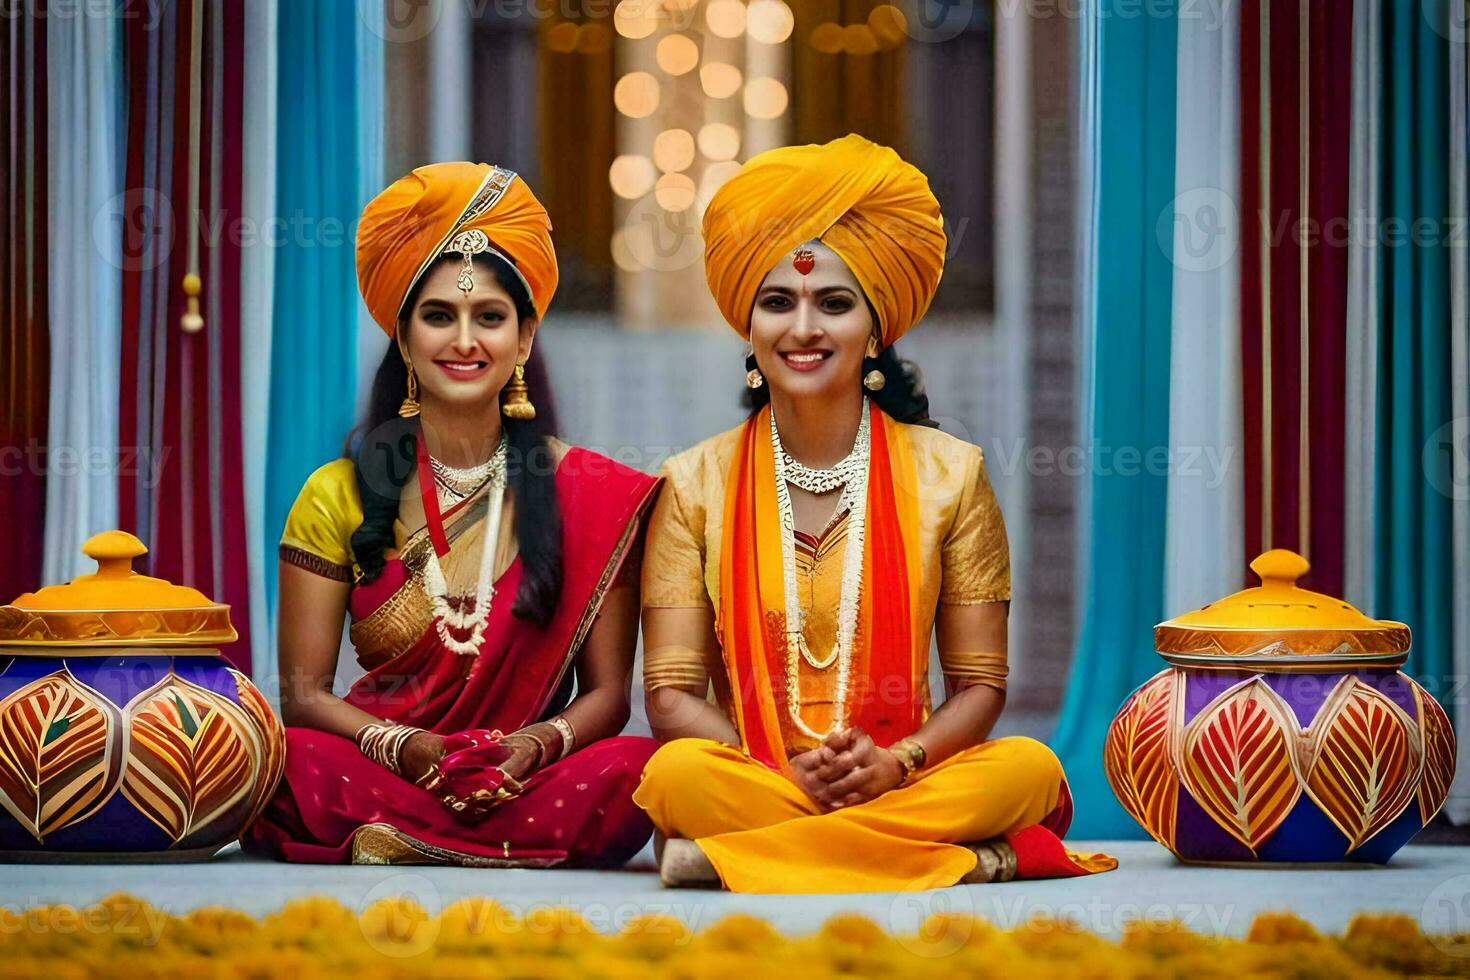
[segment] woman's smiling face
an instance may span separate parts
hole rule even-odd
[[[858,386],[874,329],[874,319],[859,283],[839,256],[827,246],[814,241],[783,257],[765,278],[757,292],[751,315],[750,343],[759,368],[771,389],[798,398],[817,397]]]
[[[408,354],[419,382],[421,396],[449,405],[478,405],[497,398],[517,365],[528,359],[538,321],[519,318],[514,300],[483,261],[475,263],[472,290],[466,294],[456,283],[464,264],[457,259],[439,261],[426,274],[409,318],[406,342]]]

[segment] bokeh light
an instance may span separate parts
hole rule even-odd
[[[700,68],[701,85],[706,95],[712,98],[727,98],[739,91],[743,80],[740,69],[730,64],[718,62],[708,62]]]
[[[714,161],[729,161],[738,155],[740,147],[740,132],[733,126],[722,123],[710,123],[701,127],[698,136],[699,151],[707,158]]]
[[[692,38],[682,34],[671,34],[661,39],[658,43],[656,51],[656,60],[659,67],[670,75],[679,76],[693,70],[699,63],[699,47]]]
[[[609,169],[609,181],[614,192],[618,197],[630,200],[637,199],[651,190],[657,178],[657,171],[653,163],[648,157],[638,154],[625,154],[615,158]]]
[[[745,112],[753,118],[766,120],[778,118],[785,112],[788,104],[788,94],[785,86],[776,79],[765,77],[750,80],[745,87],[744,96]]]
[[[681,173],[668,173],[659,178],[655,188],[655,198],[660,206],[669,212],[680,212],[686,210],[694,204],[696,193],[695,183],[688,175]]]
[[[710,32],[718,37],[730,39],[739,37],[746,29],[746,6],[738,0],[712,0],[706,8],[705,13],[706,24]]]
[[[614,12],[613,20],[615,29],[622,37],[634,40],[645,38],[652,34],[658,27],[657,6],[647,0],[623,0]]]
[[[810,45],[819,52],[827,54],[836,54],[841,52],[844,46],[843,27],[835,22],[824,22],[813,28],[808,37]]]
[[[654,140],[653,161],[658,170],[666,174],[686,170],[693,163],[695,154],[695,140],[687,130],[675,128],[662,131]]]
[[[653,113],[658,107],[660,98],[658,80],[648,72],[636,71],[627,74],[618,80],[614,89],[614,102],[619,112],[632,118],[643,118]]]
[[[794,25],[793,15],[789,7],[781,0],[752,0],[747,10],[746,25],[750,37],[757,41],[768,44],[780,44],[790,36]]]

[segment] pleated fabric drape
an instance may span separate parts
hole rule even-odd
[[[125,245],[120,357],[122,383],[113,413],[119,442],[136,448],[148,465],[118,473],[118,526],[138,534],[150,547],[147,572],[190,585],[240,611],[233,619],[242,640],[224,652],[237,668],[250,670],[251,632],[247,540],[244,513],[241,377],[241,253],[246,234],[242,224],[244,53],[244,0],[182,0],[161,8],[157,26],[138,18],[126,21],[127,108],[126,207],[132,214],[151,217],[152,231]],[[201,277],[200,330],[188,329],[184,318],[189,309],[182,280],[190,273]]]
[[[1169,386],[1169,438],[1164,613],[1171,617],[1236,590],[1245,564],[1241,528],[1243,516],[1239,279],[1239,176],[1240,122],[1238,60],[1240,6],[1229,5],[1218,23],[1201,18],[1179,18],[1173,235],[1173,298],[1170,378],[1190,381]]]
[[[1089,233],[1095,242],[1091,267],[1089,444],[1093,465],[1087,493],[1090,530],[1082,624],[1054,742],[1080,802],[1072,833],[1079,837],[1139,836],[1142,832],[1114,801],[1100,764],[1107,721],[1130,690],[1158,669],[1150,628],[1162,618],[1168,470],[1147,462],[1168,450],[1172,283],[1172,235],[1155,236],[1153,218],[1173,209],[1175,170],[1176,20],[1174,16],[1122,17],[1116,3],[1102,2],[1089,13],[1096,35],[1097,96],[1093,108],[1095,194]]]
[[[0,562],[0,599],[6,599],[41,586],[46,507],[45,448],[48,442],[50,355],[48,286],[50,258],[48,157],[49,153],[48,73],[45,22],[27,13],[6,18],[0,29],[0,75],[6,80],[9,97],[0,101],[0,253],[0,387],[0,453],[0,512],[7,516],[7,560]]]
[[[46,171],[50,254],[47,288],[50,339],[48,440],[43,582],[63,582],[96,566],[79,551],[90,535],[116,526],[118,515],[117,471],[127,462],[119,446],[117,422],[121,328],[124,222],[134,217],[125,210],[121,161],[124,142],[124,64],[121,20],[108,17],[46,18],[47,127],[48,150]]]

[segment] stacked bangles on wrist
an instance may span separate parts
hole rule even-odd
[[[370,723],[359,729],[354,738],[364,756],[391,772],[401,775],[401,760],[403,748],[411,736],[425,731],[419,728],[392,723]]]

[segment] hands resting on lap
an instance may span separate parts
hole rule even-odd
[[[818,747],[790,758],[793,779],[804,792],[826,812],[860,804],[876,798],[901,784],[905,775],[904,767],[889,749],[878,746],[866,732],[855,726],[830,733]]]

